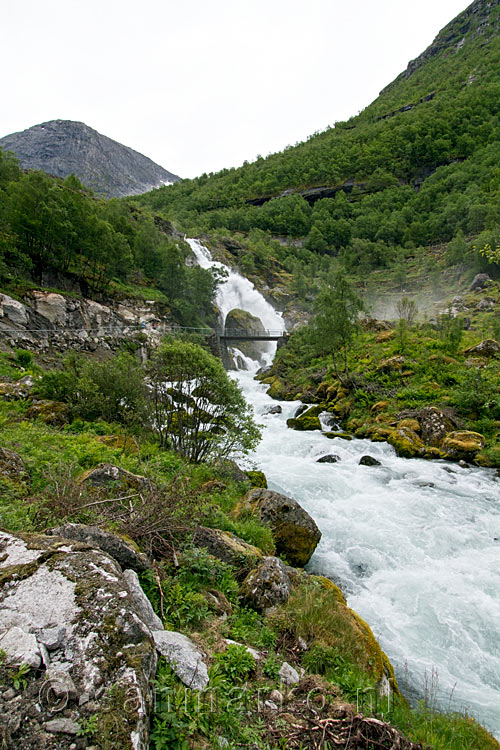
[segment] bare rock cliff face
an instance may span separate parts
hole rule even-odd
[[[99,133],[81,122],[62,120],[53,120],[32,127],[26,130],[0,138],[0,147],[5,151],[12,151],[19,160],[23,168],[41,170],[58,177],[65,177],[74,173],[84,184],[90,187],[98,194],[108,197],[120,197],[142,193],[159,186],[172,183],[181,179],[145,156]]]
[[[146,350],[157,345],[169,324],[168,320],[154,302],[137,300],[109,301],[107,305],[90,299],[76,298],[42,290],[34,290],[25,297],[22,302],[0,292],[0,340],[9,346],[41,351],[53,350],[100,351],[104,352],[118,348],[124,341],[135,342],[138,348]]]

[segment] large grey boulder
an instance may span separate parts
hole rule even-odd
[[[307,563],[321,538],[321,533],[312,517],[294,500],[280,493],[260,488],[249,490],[235,510],[237,515],[253,512],[266,524],[271,528],[278,553],[283,554],[292,566],[300,567]]]
[[[158,652],[166,658],[181,681],[188,687],[194,690],[203,690],[208,684],[209,680],[207,668],[201,653],[194,643],[186,636],[180,633],[162,630],[153,632],[154,639]]]
[[[246,311],[239,309],[233,309],[228,314],[225,321],[225,334],[247,334],[262,335],[265,331],[262,321],[257,317]],[[238,340],[236,343],[237,348],[245,355],[253,359],[259,359],[262,353],[262,343],[251,341]]]
[[[153,699],[151,683],[156,667],[156,652],[150,628],[143,621],[118,563],[111,556],[80,542],[47,535],[10,534],[2,531],[0,535],[0,648],[5,649],[7,666],[25,662],[38,669],[27,674],[27,683],[3,709],[0,715],[0,734],[6,748],[69,748],[71,740],[91,714],[97,715],[97,733],[104,746],[114,746],[130,750],[145,750],[148,746],[149,716]],[[60,738],[55,746],[54,733]],[[109,731],[118,732],[111,739]]]
[[[451,419],[449,415],[436,407],[424,407],[419,410],[416,417],[420,425],[422,438],[426,444],[436,447],[438,447],[447,434],[455,429],[455,424]]]
[[[86,543],[91,546],[100,549],[115,559],[123,570],[130,569],[140,573],[146,570],[150,567],[147,557],[139,551],[133,541],[109,532],[95,526],[72,523],[67,523],[61,526],[55,527],[47,531],[47,535],[53,535]]]
[[[163,624],[161,620],[155,613],[150,602],[142,589],[136,572],[130,569],[124,571],[123,576],[127,584],[131,598],[132,603],[137,613],[145,624],[153,631],[163,629]]]
[[[474,278],[470,286],[470,291],[480,290],[485,288],[489,283],[491,281],[487,273],[478,273]]]
[[[261,613],[287,601],[290,595],[291,587],[291,581],[284,563],[277,557],[267,557],[254,569],[250,572],[241,585],[240,594],[247,605]]]

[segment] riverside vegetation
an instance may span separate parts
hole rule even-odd
[[[346,605],[342,594],[331,581],[294,570],[290,598],[267,612],[252,608],[241,595],[241,581],[257,560],[276,551],[272,530],[255,515],[236,512],[256,473],[246,475],[229,462],[215,460],[226,452],[218,434],[211,461],[197,462],[178,445],[174,452],[148,424],[139,400],[149,398],[141,388],[143,374],[129,353],[119,354],[103,362],[66,358],[59,370],[41,371],[32,354],[21,350],[1,357],[1,373],[15,382],[28,374],[40,379],[27,398],[2,401],[1,523],[6,529],[36,532],[67,521],[101,526],[135,541],[156,563],[142,577],[143,586],[165,626],[189,634],[208,656],[210,687],[199,695],[184,687],[163,657],[160,661],[156,681],[156,708],[152,718],[151,748],[219,747],[219,737],[233,746],[252,743],[261,748],[314,746],[318,722],[335,720],[341,726],[352,727],[357,707],[367,719],[359,729],[368,749],[371,739],[394,742],[387,720],[405,734],[400,743],[422,742],[429,748],[496,748],[498,743],[467,715],[436,713],[431,701],[411,710],[395,686],[390,701],[378,695],[377,682],[391,670],[369,628]],[[99,718],[91,719],[80,729],[85,740],[101,748],[122,747]],[[167,340],[153,366],[157,366],[167,351],[184,352],[192,363],[194,355],[207,358],[213,372],[212,393],[216,392],[219,363],[190,343]],[[197,543],[199,525],[224,531],[229,544],[225,554],[207,552],[206,537]],[[87,482],[93,468],[111,464],[122,470],[121,480],[94,487]],[[4,666],[0,673],[22,693],[35,674],[27,670],[21,674]],[[279,675],[285,661],[304,674],[298,685],[286,687]],[[186,399],[170,400],[177,414],[185,413]],[[369,724],[370,715],[384,720],[379,724]],[[58,395],[60,402],[39,398]],[[284,702],[278,713],[272,701]],[[252,426],[248,440],[257,438]]]
[[[292,427],[319,427],[318,413],[331,410],[347,432],[392,442],[403,455],[447,456],[499,467],[498,431],[500,418],[499,359],[494,346],[466,352],[484,340],[498,341],[499,147],[499,4],[477,0],[362,113],[278,154],[214,175],[205,175],[134,199],[103,201],[72,177],[62,181],[37,172],[21,173],[14,159],[0,152],[0,280],[4,291],[21,298],[31,289],[73,278],[83,295],[151,298],[163,303],[166,318],[188,326],[213,323],[216,276],[186,264],[189,251],[181,232],[204,234],[211,247],[270,293],[289,314],[312,321],[294,333],[263,378],[276,398],[298,397],[312,406]],[[236,441],[243,452],[258,438],[258,428],[217,364],[193,341],[167,341],[143,371],[131,354],[122,351],[100,362],[72,356],[61,361],[6,347],[0,357],[0,374],[14,385],[28,374],[36,384],[2,400],[1,523],[7,530],[37,532],[66,521],[102,526],[131,539],[155,562],[141,581],[164,624],[189,634],[208,655],[210,693],[187,692],[165,660],[160,660],[151,741],[154,749],[227,746],[314,747],[332,719],[353,728],[356,702],[364,715],[387,719],[410,739],[397,738],[402,748],[412,741],[437,750],[498,748],[498,743],[468,716],[435,712],[432,699],[412,710],[396,690],[389,704],[375,690],[388,664],[367,626],[346,607],[341,593],[330,581],[294,570],[290,598],[269,614],[249,607],[239,592],[250,561],[276,552],[272,530],[255,515],[234,512],[252,482],[263,484],[257,472],[245,474],[224,458]],[[226,534],[238,550],[223,561],[196,542],[200,525]],[[119,747],[109,730],[92,717],[80,727],[81,739],[101,748]],[[395,746],[386,724],[358,725],[365,747]],[[172,367],[182,352],[208,379],[196,394],[184,362],[178,388]],[[100,488],[87,485],[89,471],[102,464],[119,467],[122,478]],[[0,677],[17,691],[27,688],[34,674],[0,664]],[[305,672],[294,691],[284,690],[280,674],[284,661]],[[371,303],[388,312],[394,325],[358,317]],[[414,318],[415,304],[428,311],[430,298],[441,302],[441,310]],[[477,272],[489,275],[482,289],[468,289]],[[169,394],[154,386],[163,372],[172,383]],[[306,710],[310,694],[324,696],[325,704]],[[258,702],[263,697],[284,702],[284,712]]]

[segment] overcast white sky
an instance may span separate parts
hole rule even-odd
[[[338,120],[346,119],[368,105],[433,39],[439,30],[469,4],[466,0],[290,0],[43,0],[3,0],[0,25],[0,61],[2,71],[0,137],[51,119],[80,120],[104,134],[139,151],[179,176],[190,177],[243,163],[292,144]]]

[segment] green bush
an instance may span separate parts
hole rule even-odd
[[[33,362],[33,355],[30,351],[22,349],[15,349],[15,359],[18,364],[24,368],[27,368],[31,366]]]
[[[216,663],[222,674],[229,680],[234,683],[238,683],[245,680],[255,668],[255,659],[244,645],[234,644],[230,644],[224,652],[216,656]]]
[[[231,566],[217,559],[202,549],[196,549],[186,550],[182,555],[181,566],[177,576],[179,582],[187,588],[195,590],[208,587],[216,589],[222,593],[231,601],[236,601],[239,587],[232,570]]]

